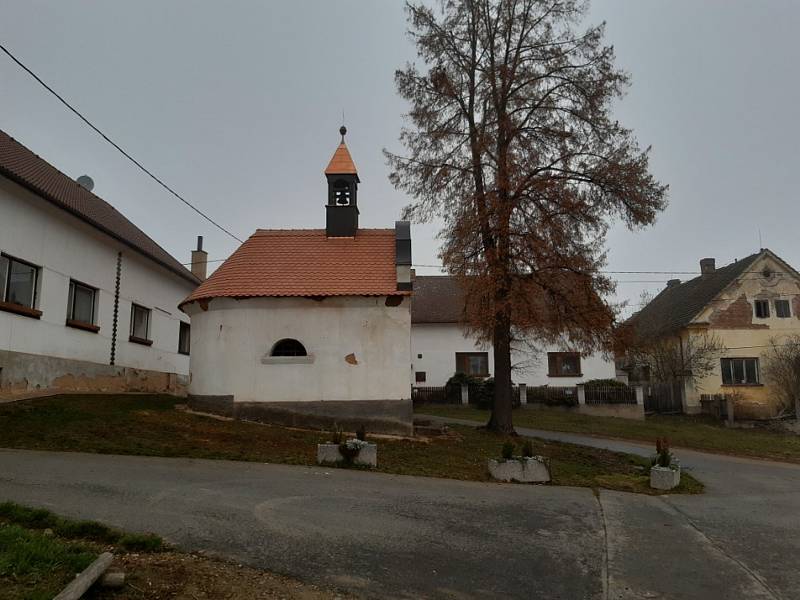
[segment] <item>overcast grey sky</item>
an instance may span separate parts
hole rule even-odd
[[[393,71],[414,57],[401,2],[395,0],[247,2],[83,2],[0,0],[0,41],[115,140],[178,191],[243,239],[257,228],[323,227],[326,186],[322,172],[338,142],[338,128],[345,110],[349,146],[360,173],[361,225],[390,228],[408,199],[390,186],[381,148],[400,149],[397,140],[405,105],[394,92]],[[800,132],[797,31],[800,27],[800,2],[594,0],[591,21],[607,21],[607,41],[616,47],[618,65],[632,73],[633,86],[615,110],[620,120],[635,131],[642,146],[653,145],[651,167],[658,178],[670,185],[670,205],[654,226],[635,234],[616,226],[609,237],[609,269],[621,271],[697,271],[699,257],[716,256],[719,266],[758,250],[760,229],[764,245],[800,268],[799,212],[794,176],[798,169]],[[187,261],[196,235],[203,234],[211,259],[227,257],[238,245],[162,190],[75,117],[7,58],[0,54],[0,127],[70,176],[91,174],[101,195],[180,260]],[[658,291],[670,275],[619,275],[618,297],[636,302],[642,289]],[[435,226],[414,227],[414,263],[438,264]]]

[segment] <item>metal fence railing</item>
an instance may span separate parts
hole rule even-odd
[[[526,397],[529,404],[537,403],[549,406],[577,406],[578,400],[577,387],[573,386],[563,386],[559,387],[547,386],[535,386],[526,388]]]
[[[456,384],[454,385],[449,384],[444,386],[412,386],[411,396],[413,404],[462,404],[462,396],[461,385]]]
[[[586,405],[612,404],[637,404],[635,389],[627,386],[609,386],[605,387],[585,386],[584,391]]]

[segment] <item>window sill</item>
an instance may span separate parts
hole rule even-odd
[[[69,327],[86,331],[94,333],[98,333],[100,331],[100,327],[96,325],[89,323],[77,320],[67,319],[65,325]]]
[[[153,342],[154,341],[130,335],[129,340],[130,342],[138,344],[148,346],[152,346]]]
[[[730,388],[753,387],[764,387],[764,384],[758,383],[749,383],[731,384],[727,384],[723,383],[721,387],[726,388]]]
[[[40,310],[34,309],[24,305],[8,302],[0,302],[0,311],[8,312],[32,318],[39,319],[43,313]]]
[[[179,350],[178,349],[178,354],[186,356],[190,356],[190,352],[186,352]]]
[[[314,355],[312,354],[307,356],[263,356],[261,359],[261,364],[268,365],[302,364],[314,364]]]
[[[550,373],[549,372],[548,377],[557,378],[579,378],[583,377],[583,373],[569,374],[554,374]]]

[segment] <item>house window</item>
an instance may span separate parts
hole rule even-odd
[[[274,357],[290,357],[307,356],[306,348],[298,340],[286,338],[279,341],[274,345],[270,355]]]
[[[72,280],[69,285],[68,303],[67,310],[67,320],[79,322],[85,324],[94,324],[95,317],[96,289]]]
[[[39,268],[33,265],[5,255],[0,255],[0,300],[13,304],[33,309],[36,303],[36,292]]]
[[[769,300],[755,300],[754,304],[755,310],[755,314],[756,318],[765,319],[770,317]]]
[[[724,385],[757,385],[760,383],[759,362],[757,358],[722,358],[721,363],[722,381]]]
[[[151,310],[136,304],[132,304],[132,309],[130,335],[130,341],[137,343],[142,343],[148,345],[153,344],[149,339],[150,318],[151,314]]]
[[[455,354],[456,360],[456,372],[460,372],[470,376],[485,377],[489,377],[488,358],[488,353],[484,352],[458,352]]]
[[[179,339],[178,352],[182,354],[189,355],[190,353],[190,324],[181,321],[179,327]]]
[[[549,369],[548,376],[553,377],[577,377],[581,376],[581,358],[579,353],[567,352],[548,352],[548,367]]]
[[[791,318],[791,313],[790,302],[787,300],[775,300],[775,310],[777,318]]]
[[[418,383],[422,383],[426,382],[426,372],[415,372],[415,382]]]

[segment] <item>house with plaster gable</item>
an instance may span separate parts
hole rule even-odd
[[[734,397],[736,418],[762,418],[774,416],[780,409],[777,395],[771,385],[766,364],[772,343],[779,344],[788,337],[800,335],[800,273],[769,249],[762,250],[717,269],[714,257],[700,260],[701,275],[687,281],[671,280],[659,294],[628,321],[639,335],[674,339],[679,348],[688,348],[695,337],[711,334],[721,342],[721,355],[716,358],[713,371],[702,377],[686,377],[684,381],[684,411],[691,413],[701,412],[701,396],[719,394]]]
[[[189,371],[190,319],[176,307],[200,282],[204,272],[204,253],[200,247],[194,254],[199,266],[194,274],[112,206],[92,192],[88,183],[80,184],[4,132],[0,131],[0,401],[48,393],[149,391],[179,393],[185,390]]]

